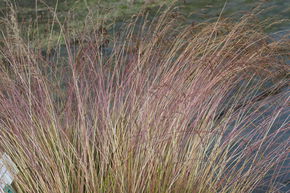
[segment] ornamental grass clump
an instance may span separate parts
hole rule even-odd
[[[263,32],[266,23],[257,22],[255,14],[245,15],[237,21],[220,17],[215,22],[201,23],[193,25],[185,24],[181,15],[173,8],[163,12],[151,20],[144,14],[136,15],[132,20],[113,32],[105,32],[104,22],[95,24],[92,33],[85,27],[77,41],[73,40],[63,25],[55,17],[55,23],[59,24],[61,41],[54,47],[55,52],[39,51],[32,40],[27,39],[13,15],[4,20],[5,28],[1,42],[0,79],[0,149],[11,157],[19,169],[19,173],[14,181],[13,186],[17,193],[53,192],[58,193],[81,192],[94,193],[110,192],[117,193],[157,192],[163,193],[174,192],[212,193],[275,192],[287,191],[287,181],[289,177],[289,95],[287,91],[289,75],[289,39],[274,40]]]

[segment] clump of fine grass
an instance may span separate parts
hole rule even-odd
[[[106,40],[101,26],[96,25],[96,30],[90,38],[85,37],[86,31],[75,46],[70,42],[68,34],[62,34],[65,41],[66,55],[53,57],[40,55],[22,36],[13,15],[6,23],[5,39],[1,48],[0,105],[0,148],[14,160],[20,172],[13,184],[18,193],[27,192],[136,192],[252,192],[256,191],[275,192],[283,191],[284,182],[289,171],[289,158],[288,95],[286,91],[289,71],[285,58],[289,57],[289,40],[272,41],[263,31],[263,26],[251,22],[253,15],[246,15],[237,22],[220,18],[214,23],[201,23],[194,26],[183,25],[177,12],[171,9],[164,12],[152,21],[146,20],[146,15],[140,15]]]

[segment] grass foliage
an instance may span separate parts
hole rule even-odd
[[[17,22],[13,13],[1,22],[5,23],[4,38],[0,45],[0,150],[7,153],[17,165],[20,172],[13,185],[18,193],[52,192],[57,193],[81,192],[94,193],[101,192],[124,193],[153,192],[236,193],[260,191],[265,192],[279,192],[283,190],[283,181],[289,172],[289,102],[286,90],[290,71],[286,61],[289,56],[289,39],[274,40],[263,32],[264,22],[258,22],[255,13],[248,14],[236,21],[220,17],[213,23],[183,24],[181,15],[174,9],[169,9],[162,12],[152,20],[148,20],[145,12],[133,17],[117,31],[110,33],[98,23],[94,24],[95,29],[92,34],[85,28],[77,41],[71,41],[69,32],[55,17],[55,22],[60,28],[65,45],[58,45],[55,52],[42,51],[32,46]],[[66,50],[62,56],[57,50]]]

